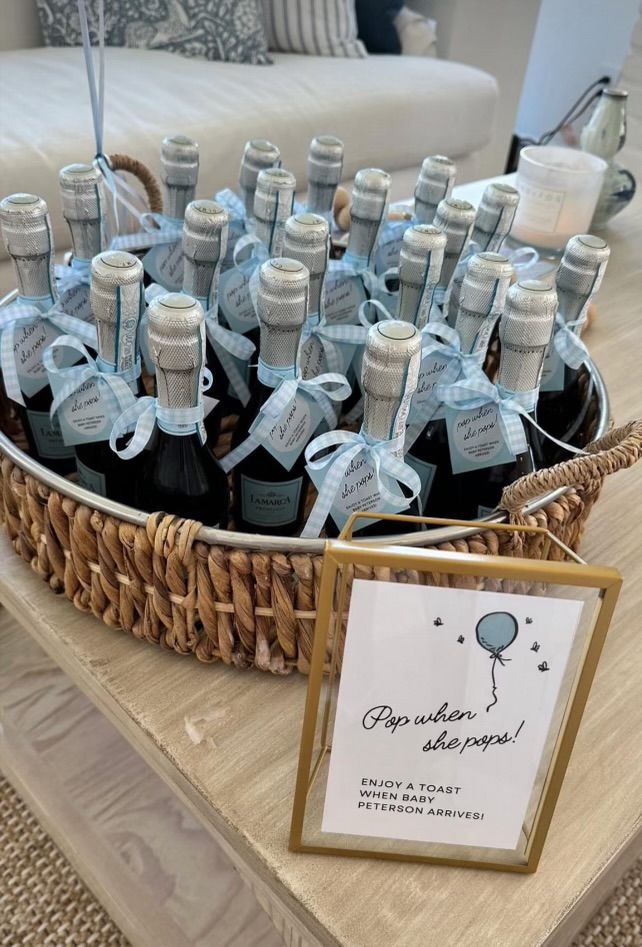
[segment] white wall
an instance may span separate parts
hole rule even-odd
[[[640,0],[542,0],[540,12],[517,115],[516,130],[519,135],[538,138],[545,132],[554,127],[590,83],[608,73],[616,80],[628,51],[632,32],[640,12]]]

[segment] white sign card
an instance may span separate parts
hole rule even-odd
[[[353,582],[322,824],[322,832],[516,850],[567,665],[584,604],[580,600],[361,580]]]

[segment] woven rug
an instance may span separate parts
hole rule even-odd
[[[0,947],[130,947],[129,943],[82,882],[77,874],[22,800],[0,774]],[[642,947],[642,860],[626,874],[612,895],[596,913],[572,947]]]

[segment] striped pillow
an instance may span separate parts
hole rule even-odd
[[[276,51],[310,54],[310,55],[358,58],[367,57],[367,51],[358,37],[355,0],[263,0],[265,27],[269,48]]]

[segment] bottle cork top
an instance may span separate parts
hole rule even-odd
[[[257,314],[260,326],[260,356],[262,361],[273,367],[290,367],[295,365],[302,328],[307,317],[310,275],[307,267],[299,261],[291,258],[279,257],[264,262],[259,269],[259,284],[257,300]]]
[[[504,312],[500,320],[499,329],[501,352],[498,382],[511,391],[528,390],[537,387],[545,354],[552,334],[557,307],[557,294],[551,286],[544,282],[536,280],[524,280],[515,284],[508,290]]]
[[[101,184],[103,180],[102,174],[94,165],[85,163],[73,163],[62,168],[59,173],[59,182],[63,198],[66,192],[76,195],[91,194],[95,194],[95,188]]]
[[[269,221],[277,218],[284,219],[290,216],[296,187],[296,178],[292,173],[282,168],[274,168],[270,167],[261,170],[258,174],[254,199],[254,213],[258,221]]]
[[[354,218],[373,221],[378,221],[382,219],[387,204],[391,181],[390,175],[381,169],[368,168],[358,171],[354,181],[352,196],[351,216]]]
[[[199,199],[189,203],[186,207],[183,228],[183,255],[189,259],[199,262],[209,262],[214,264],[226,254],[229,225],[229,214],[221,205],[211,200]]]
[[[246,143],[240,166],[239,181],[240,186],[251,190],[255,188],[258,174],[262,170],[273,166],[280,160],[280,151],[277,146],[264,139],[253,139]]]
[[[495,249],[499,247],[502,241],[510,231],[520,197],[519,193],[516,188],[504,183],[491,183],[485,189],[475,217],[471,239],[477,243],[484,249]]]
[[[10,256],[29,257],[36,257],[53,249],[51,230],[48,218],[48,209],[45,200],[35,195],[26,193],[17,193],[5,197],[0,203],[0,221],[6,249]]]
[[[430,272],[427,280],[438,279],[439,274],[443,260],[443,255],[446,244],[446,235],[436,226],[425,224],[419,224],[409,227],[404,233],[400,252],[399,277],[401,282],[424,282],[426,278],[425,270],[428,265]]]
[[[413,324],[398,320],[387,320],[373,325],[368,332],[363,358],[362,373],[362,383],[370,404],[366,404],[366,412],[374,409],[372,402],[378,399],[389,401],[400,400],[415,390],[417,382],[422,341],[420,332]],[[364,422],[369,428],[368,419],[364,414]]]
[[[602,238],[588,234],[573,236],[567,243],[556,277],[558,291],[587,298],[597,292],[601,283],[610,254],[610,249],[607,243]]]
[[[344,144],[340,139],[329,135],[322,135],[314,138],[311,142],[308,157],[308,179],[312,182],[330,185],[338,185],[341,181],[344,153]]]
[[[435,225],[439,227],[448,235],[456,235],[465,239],[475,219],[475,207],[467,201],[450,197],[442,200],[438,206],[435,218]]]
[[[199,159],[199,148],[197,143],[187,136],[176,134],[163,139],[161,146],[161,178],[166,187],[187,188],[195,187],[198,179]]]

